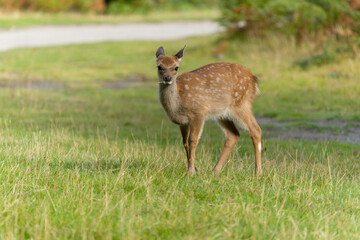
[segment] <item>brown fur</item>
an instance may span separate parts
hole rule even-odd
[[[249,131],[254,144],[255,154],[255,169],[256,173],[261,174],[261,130],[254,117],[251,110],[252,102],[258,91],[258,87],[257,78],[247,69],[239,64],[226,62],[212,63],[182,74],[178,77],[176,69],[179,65],[181,58],[174,56],[159,55],[157,58],[157,63],[160,68],[158,72],[159,82],[159,99],[164,109],[171,121],[179,125],[183,137],[183,141],[187,156],[188,162],[188,173],[195,173],[194,161],[195,155],[195,151],[203,126],[205,120],[210,119],[216,120],[225,133],[226,137],[225,145],[218,161],[214,168],[214,172],[219,172],[236,142],[239,136],[238,125],[242,126]],[[164,79],[165,76],[171,76],[171,81],[167,83]]]

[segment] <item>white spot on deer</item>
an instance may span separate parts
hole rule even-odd
[[[207,75],[205,74],[202,76],[207,77]]]
[[[235,92],[235,96],[237,97],[238,96],[238,92]]]
[[[194,79],[199,80],[201,80],[197,77]]]
[[[216,81],[219,82],[220,80],[219,76],[218,78],[217,76]]]
[[[241,70],[239,70],[239,74],[242,74]]]
[[[248,94],[248,90],[246,90],[246,96]]]
[[[211,74],[208,75],[211,77],[213,77],[213,75]]]
[[[186,83],[185,88],[187,91],[189,88],[189,87]]]

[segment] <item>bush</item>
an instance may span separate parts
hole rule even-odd
[[[51,12],[70,11],[93,12],[103,12],[105,9],[105,4],[103,0],[0,0],[0,8],[7,10],[19,10],[38,11]]]
[[[332,32],[340,26],[348,31],[341,32],[354,33],[359,32],[360,14],[349,5],[347,1],[341,0],[294,0],[290,1],[286,0],[230,0],[221,2],[222,13],[222,24],[226,26],[233,33],[248,33],[250,32],[259,33],[269,29],[295,35],[300,40],[305,36],[310,34]]]
[[[0,0],[0,8],[7,10],[18,10],[37,11],[52,12],[69,11],[92,12],[106,12],[115,14],[120,13],[145,13],[154,9],[158,10],[163,9],[180,10],[198,8],[209,8],[218,6],[219,0],[187,0],[177,1],[155,0]]]
[[[154,9],[158,10],[163,9],[180,10],[198,8],[208,8],[218,6],[220,0],[187,0],[177,1],[155,0],[107,0],[107,13],[119,13],[148,12]]]
[[[150,2],[146,0],[113,0],[108,2],[107,11],[109,13],[115,14],[118,13],[124,13],[143,12],[148,12],[151,8],[151,2]]]

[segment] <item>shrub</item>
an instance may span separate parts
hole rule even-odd
[[[340,26],[349,31],[342,31],[349,33],[355,33],[359,31],[360,14],[349,5],[347,1],[341,0],[285,0],[230,0],[221,2],[222,13],[222,23],[233,33],[250,33],[248,32],[260,33],[266,30],[270,29],[294,35],[300,40],[305,36],[311,34],[332,32]]]
[[[22,10],[39,11],[50,12],[71,11],[94,12],[103,12],[105,9],[105,4],[103,0],[0,0],[0,7],[6,10]]]

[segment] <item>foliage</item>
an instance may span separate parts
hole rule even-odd
[[[154,0],[108,0],[107,12],[112,13],[127,13],[140,12],[145,13],[155,9],[156,10],[164,9],[181,10],[185,10],[197,8],[210,8],[218,5],[219,0],[188,0],[176,1]]]
[[[105,12],[114,14],[125,13],[146,13],[153,10],[165,9],[178,10],[185,10],[203,8],[213,8],[218,5],[219,0],[192,0],[176,1],[154,0],[60,0],[7,0],[0,0],[0,8],[7,10],[11,10],[16,9],[32,11],[55,12],[73,11],[88,12]]]
[[[0,0],[0,7],[6,10],[21,9],[33,11],[55,12],[66,11],[72,11],[93,12],[100,12],[104,11],[105,6],[103,0],[60,0],[62,1],[56,0]]]
[[[309,34],[315,34],[321,32],[332,31],[339,25],[352,33],[359,30],[360,18],[360,13],[352,9],[346,0],[294,0],[290,1],[286,0],[231,0],[221,2],[223,14],[222,19],[222,23],[229,28],[232,32],[237,33],[241,32],[246,33],[251,32],[260,33],[268,29],[276,30],[290,34],[295,35],[300,39]]]

